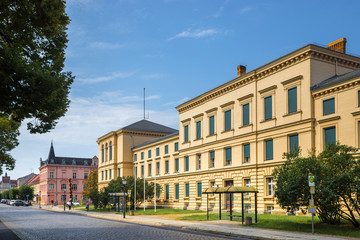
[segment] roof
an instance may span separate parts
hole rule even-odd
[[[172,128],[159,124],[146,120],[142,120],[137,122],[136,122],[125,127],[124,127],[120,129],[132,130],[141,131],[154,132],[169,133],[173,133],[179,131],[177,130]]]
[[[139,148],[143,146],[158,142],[172,137],[175,136],[179,135],[179,131],[177,131],[173,133],[159,138],[149,141],[145,142],[134,147],[131,149]]]
[[[228,187],[221,187],[211,188],[207,188],[203,193],[207,194],[212,193],[240,193],[255,192],[259,192],[253,187],[245,187],[232,186]]]
[[[40,175],[38,174],[37,174],[31,178],[26,184],[28,185],[32,185],[37,184],[39,183],[39,179]]]
[[[340,75],[336,75],[325,80],[311,87],[311,91],[317,90],[342,82],[358,77],[360,77],[360,69],[359,69],[351,72]]]

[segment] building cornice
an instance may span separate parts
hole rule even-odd
[[[286,55],[263,66],[232,80],[213,89],[178,106],[176,108],[179,113],[182,113],[216,98],[235,90],[254,81],[258,81],[273,74],[277,73],[308,59],[315,59],[333,63],[337,62],[338,66],[342,66],[354,69],[360,68],[360,58],[338,52],[318,46],[310,44],[300,49]]]
[[[325,95],[332,94],[336,92],[337,92],[348,89],[348,88],[352,88],[356,86],[360,85],[360,78],[355,79],[357,80],[351,79],[350,79],[347,81],[338,83],[331,86],[326,87],[312,92],[312,96],[316,99],[317,98],[319,98]]]

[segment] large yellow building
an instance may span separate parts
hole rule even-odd
[[[112,177],[135,175],[156,182],[163,187],[157,204],[179,208],[206,209],[207,199],[202,193],[206,188],[214,186],[252,186],[258,190],[258,206],[260,211],[282,212],[273,196],[274,183],[271,176],[273,169],[283,163],[282,153],[290,151],[296,146],[300,146],[305,157],[311,151],[322,152],[326,143],[338,141],[343,144],[359,147],[360,117],[360,69],[360,58],[345,53],[346,39],[342,39],[326,48],[310,44],[248,73],[243,66],[238,66],[238,77],[182,104],[176,108],[179,113],[179,132],[175,131],[161,132],[151,131],[151,127],[137,132],[125,128],[98,138],[100,162],[99,167],[99,183],[101,187],[105,186]],[[210,196],[208,206],[217,208],[218,196]],[[105,149],[112,144],[113,152]],[[110,178],[103,176],[110,170]],[[254,203],[250,203],[245,206],[250,209]]]

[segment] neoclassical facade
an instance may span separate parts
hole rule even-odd
[[[143,137],[134,136],[133,144],[124,148],[122,144],[117,143],[117,151],[126,151],[127,172],[122,172],[121,160],[116,162],[119,174],[112,177],[134,175],[157,182],[163,187],[158,200],[158,204],[177,208],[206,209],[207,199],[202,193],[206,188],[218,186],[253,186],[259,191],[258,200],[259,210],[282,213],[274,198],[272,170],[283,163],[283,153],[291,151],[298,145],[302,150],[301,154],[305,156],[311,151],[321,152],[328,143],[338,141],[343,144],[359,147],[360,115],[360,58],[345,53],[345,39],[335,44],[342,44],[343,48],[337,49],[330,46],[326,48],[311,44],[301,48],[252,71],[246,72],[243,66],[238,68],[238,77],[182,104],[176,108],[179,113],[179,131],[146,141]],[[109,134],[98,139],[100,157],[105,142],[111,139]],[[209,205],[217,208],[218,196],[210,196]],[[254,204],[250,195],[247,199],[246,208],[250,210]],[[106,182],[101,180],[101,173],[98,180],[105,186]],[[228,199],[225,194],[225,206]],[[153,199],[147,203],[152,205]]]

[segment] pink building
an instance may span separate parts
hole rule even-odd
[[[98,159],[95,155],[92,159],[90,158],[57,157],[56,158],[52,142],[47,160],[43,161],[40,158],[39,191],[33,194],[41,194],[41,204],[51,204],[53,200],[55,204],[62,204],[70,200],[69,182],[68,179],[71,178],[72,186],[73,201],[81,201],[83,198],[84,182],[88,177],[92,170],[97,168]]]

